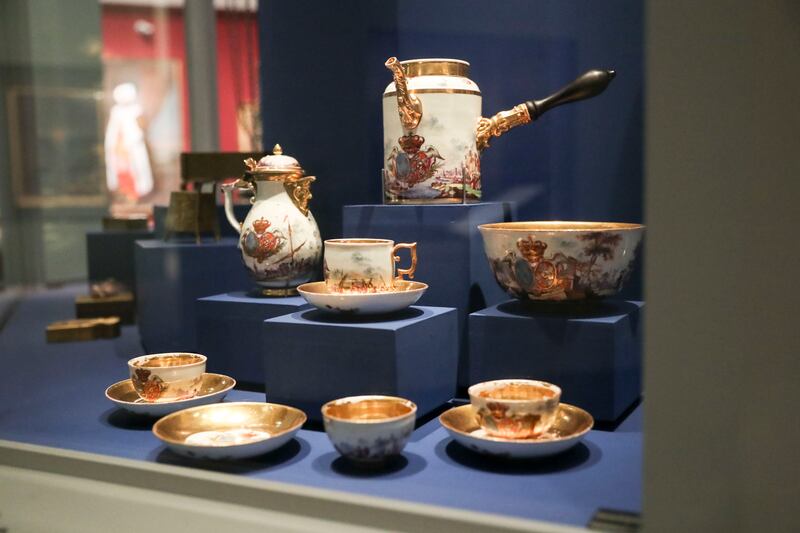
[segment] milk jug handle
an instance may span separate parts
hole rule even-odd
[[[224,206],[226,218],[235,231],[240,234],[241,232],[241,223],[236,218],[233,208],[233,203],[232,192],[234,188],[239,188],[248,189],[252,192],[254,189],[253,185],[249,182],[243,179],[239,179],[231,183],[225,183],[220,186],[224,194]]]

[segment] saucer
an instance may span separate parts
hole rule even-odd
[[[560,403],[553,426],[543,436],[532,439],[509,439],[490,436],[479,426],[473,407],[469,404],[449,409],[439,417],[440,423],[457,442],[471,450],[482,454],[515,459],[537,458],[558,454],[579,443],[587,432],[593,427],[594,421],[591,415],[584,410],[568,404]]]
[[[106,397],[119,407],[134,414],[156,417],[161,417],[179,410],[197,406],[220,402],[235,385],[236,381],[232,378],[221,374],[205,373],[202,377],[202,381],[198,395],[187,399],[164,402],[150,402],[140,398],[136,392],[130,379],[123,380],[108,387],[105,392]]]
[[[402,280],[397,280],[396,289],[391,291],[368,293],[335,293],[329,292],[324,281],[308,283],[298,286],[298,292],[312,305],[321,310],[329,313],[359,315],[382,314],[402,310],[414,304],[424,293],[429,286],[421,282]]]
[[[230,460],[248,458],[272,451],[289,442],[305,422],[307,417],[300,409],[278,404],[251,402],[233,402],[210,405],[205,405],[179,411],[158,420],[152,428],[154,435],[162,441],[175,453],[195,459]]]

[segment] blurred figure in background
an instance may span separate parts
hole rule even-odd
[[[137,88],[131,83],[123,83],[116,86],[113,91],[114,104],[111,109],[105,135],[105,153],[107,185],[109,190],[120,198],[135,202],[153,190],[153,176],[141,121],[143,115],[141,106],[138,102]]]

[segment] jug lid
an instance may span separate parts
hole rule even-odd
[[[284,154],[281,146],[277,143],[273,148],[273,153],[264,156],[256,163],[251,159],[245,162],[249,168],[249,173],[254,174],[279,175],[284,174],[304,174],[303,170],[295,158]]]

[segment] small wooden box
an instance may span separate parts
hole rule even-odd
[[[118,337],[120,334],[120,321],[119,317],[113,316],[111,317],[70,320],[55,322],[47,326],[46,333],[46,340],[50,343],[55,342],[88,341],[92,340]]]
[[[77,296],[75,300],[75,310],[77,318],[91,318],[115,316],[120,318],[122,324],[133,324],[135,321],[135,300],[132,292],[123,292],[116,295],[103,297],[93,297],[89,295]]]

